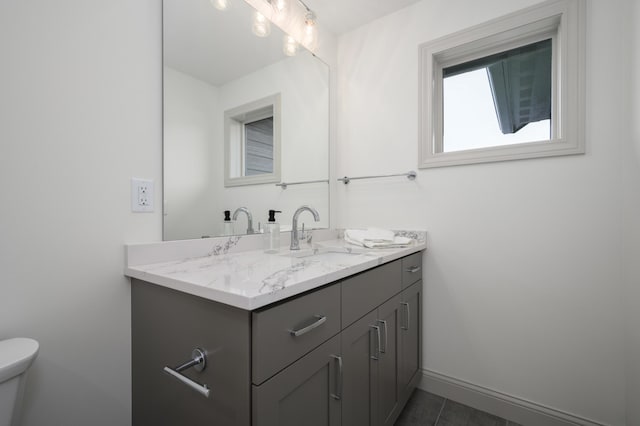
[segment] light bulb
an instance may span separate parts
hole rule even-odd
[[[297,42],[293,37],[289,35],[285,35],[283,39],[284,40],[283,45],[283,51],[286,56],[295,56],[297,52],[299,46]]]
[[[210,0],[213,6],[217,9],[223,11],[229,9],[230,5],[230,0]]]
[[[318,41],[318,37],[315,14],[311,11],[308,11],[305,17],[305,24],[302,43],[305,47],[311,51],[313,51],[316,49]]]
[[[253,22],[252,27],[252,31],[256,36],[261,37],[267,37],[270,33],[271,30],[269,21],[264,15],[257,11],[254,11]]]

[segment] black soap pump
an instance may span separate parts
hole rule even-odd
[[[231,220],[230,214],[231,214],[230,210],[225,210],[224,213],[224,219],[222,227],[222,235],[225,236],[229,236],[234,234],[234,230],[233,223]]]
[[[280,225],[276,222],[275,215],[277,213],[281,213],[281,211],[269,210],[269,217],[264,230],[264,249],[265,253],[278,253],[280,246]]]

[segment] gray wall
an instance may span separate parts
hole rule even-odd
[[[640,424],[640,361],[640,222],[640,119],[640,71],[640,28],[637,24],[640,20],[640,2],[635,1],[627,14],[626,26],[633,29],[631,66],[628,71],[632,78],[632,83],[629,95],[632,101],[629,120],[632,125],[632,136],[625,164],[625,224],[626,228],[625,237],[625,252],[627,292],[625,296],[627,305],[627,425],[633,425]]]
[[[152,214],[130,213],[130,177],[135,176],[156,180],[156,201],[160,200],[161,158],[161,29],[159,0],[57,0],[2,0],[0,6],[0,337],[29,336],[41,342],[41,351],[29,377],[24,426],[61,425],[121,426],[130,424],[130,285],[123,275],[124,242],[158,241],[161,236],[160,204]]]

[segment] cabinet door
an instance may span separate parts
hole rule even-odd
[[[374,310],[351,325],[341,333],[342,345],[344,381],[343,391],[342,424],[346,426],[378,426],[377,420],[378,366],[379,353],[378,348],[379,343],[378,336],[379,325],[377,321],[377,310]]]
[[[253,426],[298,426],[302,424],[309,426],[341,426],[340,412],[342,393],[341,385],[342,381],[341,373],[340,342],[339,336],[335,336],[276,375],[259,386],[253,386]]]
[[[249,426],[251,404],[250,371],[250,312],[149,283],[134,279],[131,286],[132,302],[132,425],[137,426],[165,426],[215,424],[229,426]],[[164,366],[175,367],[190,359],[194,348],[201,348],[206,354],[206,368],[200,372],[193,368],[182,371],[183,375],[198,383],[208,385],[211,389],[209,397],[205,397],[164,372]]]
[[[380,425],[389,426],[393,426],[399,410],[400,390],[398,383],[399,357],[399,346],[398,335],[401,303],[401,299],[400,295],[396,295],[378,308],[378,323],[381,328],[381,352],[378,363],[378,381],[379,385],[378,400],[378,416]]]
[[[419,379],[422,355],[421,350],[422,318],[422,281],[418,281],[401,293],[402,300],[400,314],[400,347],[401,351],[399,377],[399,384],[402,398],[406,398]]]

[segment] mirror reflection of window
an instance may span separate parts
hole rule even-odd
[[[244,126],[244,176],[249,176],[272,173],[273,172],[274,152],[274,136],[273,115],[266,118],[246,123]]]
[[[552,39],[547,39],[496,54],[448,67],[443,69],[443,152],[448,152],[540,141],[551,140],[552,84]]]
[[[225,156],[225,186],[241,186],[280,182],[281,147],[281,94],[275,94],[234,108],[224,112]]]

